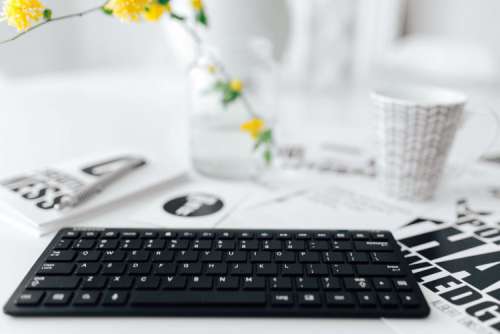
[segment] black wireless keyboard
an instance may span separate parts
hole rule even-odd
[[[62,229],[57,234],[9,300],[4,309],[7,314],[21,316],[63,316],[134,316],[157,315],[180,316],[270,316],[337,317],[426,317],[429,313],[429,308],[392,235],[386,231],[240,230],[95,229]]]

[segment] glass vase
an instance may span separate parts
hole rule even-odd
[[[192,163],[195,170],[207,176],[228,179],[247,179],[255,177],[270,164],[266,161],[262,147],[256,148],[256,138],[241,128],[243,124],[256,118],[261,119],[267,128],[275,127],[276,92],[275,83],[275,64],[272,57],[272,47],[268,41],[260,38],[240,46],[234,46],[221,52],[215,48],[203,48],[191,69],[189,77],[190,87],[190,144]],[[233,82],[240,83],[241,95],[229,102],[224,102],[224,90],[218,89],[222,83]]]

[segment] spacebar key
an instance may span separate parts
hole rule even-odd
[[[131,297],[131,304],[139,306],[175,305],[201,305],[220,305],[247,306],[262,305],[266,303],[266,296],[265,292],[219,292],[173,291],[166,292],[140,291],[135,291]]]

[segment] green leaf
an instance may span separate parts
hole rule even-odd
[[[267,129],[263,131],[257,136],[256,141],[254,145],[254,150],[257,150],[262,144],[266,144],[270,145],[272,142],[272,131],[271,129]]]
[[[102,12],[107,15],[111,15],[113,14],[113,10],[105,7],[101,7]]]
[[[163,5],[167,5],[170,1],[171,0],[157,0],[159,4]]]
[[[225,105],[227,105],[232,102],[236,100],[240,95],[240,93],[232,90],[230,89],[228,89],[224,91],[222,102]]]
[[[222,81],[218,80],[220,81],[216,81],[213,87],[214,90],[219,91],[225,91],[229,89],[229,84]]]
[[[44,19],[48,21],[51,20],[52,16],[52,10],[47,8],[45,10],[44,8],[43,15]]]
[[[270,165],[272,161],[272,153],[270,147],[268,147],[263,153],[263,158],[267,165]]]
[[[196,18],[196,20],[202,25],[206,27],[208,27],[208,20],[205,12],[204,9],[202,9],[197,13]]]
[[[171,18],[181,21],[184,21],[185,19],[185,17],[179,15],[174,13],[172,13],[170,14]]]

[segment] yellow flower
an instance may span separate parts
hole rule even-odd
[[[241,80],[235,79],[231,80],[230,79],[229,86],[232,91],[238,92],[241,92],[243,88],[243,84]]]
[[[164,7],[165,7],[165,11],[170,14],[172,13],[171,5],[169,1]]]
[[[260,133],[261,133],[264,128],[265,124],[263,120],[258,118],[254,118],[244,123],[240,126],[241,131],[248,132],[252,137],[252,138],[256,139]]]
[[[214,74],[217,70],[217,67],[215,65],[211,64],[210,64],[208,65],[207,66],[207,70],[210,74]]]
[[[197,11],[199,11],[203,9],[203,5],[201,0],[192,0],[192,7]]]
[[[104,7],[113,11],[113,15],[123,21],[127,22],[134,21],[138,21],[141,14],[145,12],[145,8],[152,4],[152,0],[110,0]]]
[[[44,5],[38,0],[5,0],[3,8],[2,17],[7,20],[8,25],[15,27],[19,31],[23,31],[31,27],[33,23],[39,21],[43,16]]]
[[[165,11],[166,10],[165,6],[164,6],[156,2],[151,4],[146,7],[144,12],[143,13],[143,17],[148,21],[153,22],[159,20]]]

